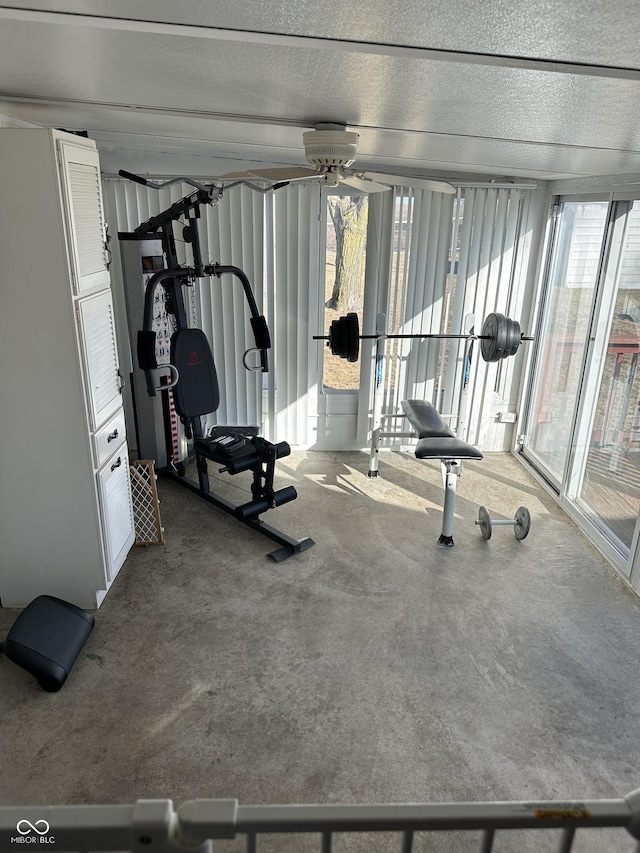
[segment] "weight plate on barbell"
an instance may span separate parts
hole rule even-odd
[[[498,313],[490,313],[485,320],[482,328],[481,337],[481,353],[482,357],[485,362],[495,362],[505,357],[505,351],[507,343],[509,326],[509,322],[505,315]]]
[[[487,362],[495,362],[515,355],[522,341],[522,334],[519,322],[499,313],[492,313],[487,316],[482,329],[481,352],[483,359]]]
[[[332,354],[343,357],[343,354],[341,346],[342,331],[342,326],[341,322],[342,318],[338,318],[331,322],[329,332],[329,344]]]
[[[346,336],[346,356],[348,361],[352,363],[357,362],[359,355],[359,344],[360,344],[358,315],[354,312],[347,313]]]
[[[359,355],[359,344],[360,340],[358,315],[354,312],[349,312],[348,314],[332,321],[330,325],[329,334],[329,345],[333,354],[346,359],[352,363],[357,362]]]
[[[506,358],[515,355],[522,341],[522,335],[520,326],[517,320],[506,318],[507,324],[506,340],[503,358]]]
[[[345,326],[345,338],[346,342],[344,358],[351,362],[357,361],[360,354],[360,325],[358,322],[358,316],[353,310],[347,314]]]
[[[339,347],[338,352],[344,359],[347,346],[347,320],[346,316],[342,316],[338,321],[339,335]]]

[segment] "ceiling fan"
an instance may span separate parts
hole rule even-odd
[[[337,187],[341,184],[366,192],[377,192],[389,190],[394,185],[415,187],[448,194],[456,194],[456,187],[445,181],[389,175],[375,172],[366,172],[347,168],[356,160],[359,135],[351,131],[347,131],[345,125],[330,123],[316,124],[316,129],[302,133],[306,159],[314,168],[303,167],[257,168],[242,172],[233,173],[221,176],[220,180],[249,178],[265,180],[276,183],[286,183],[294,181],[318,180],[326,187]]]

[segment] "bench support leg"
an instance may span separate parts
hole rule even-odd
[[[456,488],[458,478],[461,472],[461,467],[458,461],[454,460],[441,460],[445,494],[442,524],[442,531],[437,543],[440,547],[449,548],[454,546],[453,533]]]

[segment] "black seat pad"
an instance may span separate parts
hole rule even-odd
[[[191,418],[215,412],[218,408],[220,401],[219,388],[215,366],[208,340],[201,329],[182,329],[174,334],[171,343],[171,362],[178,370],[179,380],[173,389],[175,408],[180,417]]]
[[[482,459],[483,455],[478,449],[457,438],[434,406],[427,401],[415,400],[406,400],[401,403],[404,412],[419,438],[415,451],[416,457],[422,459]]]
[[[431,404],[425,401],[417,400],[406,400],[401,403],[403,411],[417,434],[418,438],[440,436],[455,437],[448,424],[442,418],[436,408]]]
[[[18,616],[8,634],[4,644],[4,655],[36,677],[40,686],[48,692],[55,692],[63,686],[95,623],[93,615],[68,602],[49,595],[41,595],[34,599]]]
[[[210,437],[196,440],[196,449],[199,454],[215,462],[226,463],[231,460],[236,460],[242,457],[250,455],[255,455],[254,445],[249,441],[245,440],[228,450],[224,446],[220,446],[215,438]]]
[[[432,436],[420,438],[415,449],[415,457],[422,459],[483,459],[483,454],[476,448],[454,437]]]

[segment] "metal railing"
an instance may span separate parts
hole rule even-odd
[[[171,800],[140,800],[133,805],[0,806],[0,851],[19,851],[47,844],[49,851],[131,851],[135,853],[175,853],[180,850],[201,853],[211,852],[213,840],[246,836],[246,853],[257,853],[260,836],[264,834],[312,833],[319,837],[312,847],[324,853],[332,853],[335,834],[384,831],[398,832],[400,853],[411,853],[416,833],[440,831],[481,831],[480,853],[491,853],[498,831],[561,829],[558,853],[570,853],[577,830],[608,827],[624,828],[635,841],[640,841],[640,788],[623,798],[576,801],[530,801],[415,804],[344,805],[240,805],[236,799],[190,800],[175,809]],[[634,850],[640,853],[640,842]]]

